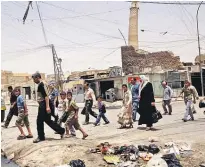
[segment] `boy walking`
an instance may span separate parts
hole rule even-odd
[[[72,100],[72,94],[71,92],[67,92],[68,106],[67,110],[69,114],[69,115],[67,119],[65,125],[66,123],[66,135],[67,133],[66,137],[70,137],[69,135],[69,131],[72,127],[73,126],[74,126],[76,130],[80,130],[83,135],[83,138],[81,139],[84,139],[88,137],[88,134],[81,128],[79,123],[78,120],[78,114],[79,108],[76,104],[74,100]]]
[[[60,94],[61,99],[59,101],[58,110],[59,114],[58,112],[60,119],[59,117],[58,123],[61,127],[63,122],[64,123],[65,123],[68,117],[67,107],[68,100],[66,98],[66,92],[64,91],[63,90]],[[73,125],[70,130],[72,136],[76,136],[75,131],[73,127]]]
[[[96,99],[98,100],[98,104],[99,114],[97,118],[95,124],[94,122],[94,126],[97,126],[100,122],[101,118],[104,120],[105,124],[109,124],[110,123],[106,116],[105,117],[106,110],[105,105],[102,101],[102,97],[100,96]]]
[[[17,137],[17,140],[22,140],[28,138],[33,138],[33,135],[32,135],[29,123],[28,116],[28,111],[27,106],[23,98],[23,97],[20,92],[20,88],[16,88],[15,87],[14,92],[17,97],[17,101],[18,113],[18,117],[16,121],[16,125],[18,128],[21,134]],[[24,123],[27,129],[28,133],[28,135],[26,136],[21,125],[22,121],[24,121]]]

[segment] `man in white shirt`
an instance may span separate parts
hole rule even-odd
[[[89,115],[91,115],[96,118],[97,118],[97,114],[92,110],[93,103],[96,104],[96,98],[93,90],[89,87],[89,83],[85,82],[84,86],[85,92],[85,107],[84,107],[82,112],[80,113],[84,115],[85,115],[85,121],[84,125],[90,124],[89,123]]]

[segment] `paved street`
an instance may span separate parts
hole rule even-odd
[[[143,128],[137,129],[137,123],[134,124],[134,128],[130,129],[116,129],[120,126],[117,123],[117,115],[120,109],[109,109],[107,112],[107,116],[111,123],[105,126],[103,125],[95,127],[91,124],[86,126],[82,126],[90,136],[85,140],[81,140],[82,135],[77,131],[77,138],[72,138],[60,140],[60,136],[55,134],[46,124],[45,126],[45,130],[47,141],[37,144],[32,144],[32,139],[28,139],[23,141],[17,141],[16,139],[19,133],[16,127],[14,127],[16,118],[13,119],[8,129],[2,129],[2,148],[6,153],[12,157],[15,153],[16,162],[21,166],[26,166],[32,167],[37,166],[48,167],[68,163],[70,160],[79,158],[84,159],[88,167],[92,167],[94,161],[97,167],[98,166],[105,163],[99,157],[99,155],[88,155],[84,152],[90,148],[100,143],[107,141],[113,144],[144,144],[148,143],[148,138],[152,136],[154,137],[158,137],[161,142],[181,140],[194,143],[204,143],[205,133],[204,134],[205,120],[205,115],[203,114],[203,110],[197,109],[197,114],[195,114],[195,121],[190,121],[185,123],[181,120],[183,116],[185,107],[183,102],[173,102],[173,116],[164,116],[161,121],[153,126],[157,129],[154,131],[145,131]],[[29,106],[29,116],[33,133],[36,138],[36,123],[37,107],[33,106]],[[157,103],[157,108],[162,112],[161,104]],[[84,121],[84,116],[80,115],[80,123]],[[95,119],[91,118],[92,123]]]

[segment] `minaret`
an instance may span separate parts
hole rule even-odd
[[[138,2],[134,1],[131,4],[130,12],[129,23],[129,28],[128,41],[128,45],[132,45],[135,49],[136,50],[138,50]]]

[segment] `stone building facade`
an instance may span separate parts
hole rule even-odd
[[[140,53],[136,51],[135,50],[133,46],[122,46],[121,48],[122,64],[122,68],[125,75],[136,73],[150,72],[163,71],[172,70],[176,70],[183,67],[182,63],[180,62],[180,58],[177,56],[173,56],[175,55],[171,52],[165,51],[149,53]]]

